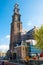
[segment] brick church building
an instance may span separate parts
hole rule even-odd
[[[11,29],[10,40],[10,50],[12,50],[13,52],[14,48],[19,41],[20,43],[22,29],[22,23],[20,17],[21,19],[21,16],[19,12],[19,8],[18,7],[19,5],[17,3],[15,4],[14,13],[12,17]]]
[[[12,17],[12,23],[11,23],[11,33],[10,33],[10,47],[9,48],[12,53],[12,55],[16,56],[16,58],[19,58],[19,59],[24,59],[26,56],[31,56],[31,53],[36,54],[36,53],[40,53],[40,51],[34,48],[33,48],[33,43],[36,43],[34,42],[33,32],[35,32],[36,27],[33,28],[34,28],[24,34],[24,33],[22,34],[22,22],[21,22],[21,14],[19,12],[20,9],[19,9],[19,5],[16,3],[14,8],[14,13]],[[32,49],[31,49],[31,46],[32,46]],[[16,55],[14,55],[14,52]],[[31,51],[31,50],[33,50]],[[35,49],[35,50],[34,49]]]

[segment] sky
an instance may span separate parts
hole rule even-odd
[[[14,12],[13,9],[14,11],[14,7],[15,3],[18,3],[19,5],[21,17],[22,27],[23,25],[23,30],[29,30],[33,28],[35,26],[40,27],[41,25],[42,23],[43,25],[43,0],[0,0],[0,51],[6,52],[9,48],[10,40],[10,30],[11,30],[10,26],[11,28],[12,16]]]

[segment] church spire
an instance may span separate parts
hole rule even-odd
[[[17,2],[14,7],[14,13],[12,17],[14,23],[15,22],[19,21],[20,23],[20,18],[21,16],[19,12],[20,8],[19,10],[19,6]]]
[[[20,43],[21,37],[22,27],[22,23],[20,18],[21,16],[19,13],[19,7],[17,6],[19,6],[16,2],[14,9],[14,13],[12,17],[11,29],[10,42],[10,50],[12,50],[13,52],[14,48],[19,41]]]
[[[19,6],[17,2],[14,7],[16,7],[14,9],[14,13],[19,14]]]

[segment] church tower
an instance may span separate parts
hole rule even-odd
[[[21,19],[21,16],[19,12],[20,8],[19,10],[19,6],[16,2],[14,9],[14,13],[12,17],[11,29],[10,38],[10,50],[12,50],[13,51],[15,46],[16,46],[19,41],[20,43],[21,38],[21,34],[20,34],[22,31],[22,23],[20,17]]]

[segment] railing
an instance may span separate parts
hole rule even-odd
[[[41,60],[28,60],[30,61],[25,62],[27,61],[19,61],[20,64],[29,65],[43,65],[43,61]]]
[[[42,65],[43,63],[43,61],[39,60],[31,60],[27,62],[27,65]]]
[[[0,65],[43,65],[43,60],[28,60],[30,61],[25,62],[27,61],[19,61],[15,63],[16,62],[12,62],[0,61]]]

